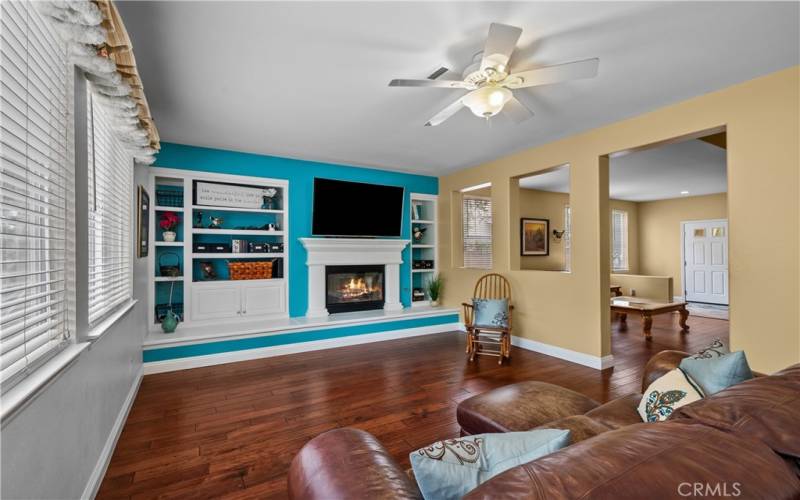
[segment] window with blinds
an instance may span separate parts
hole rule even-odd
[[[626,271],[629,269],[628,260],[628,215],[626,211],[616,209],[612,211],[612,246],[611,250],[612,268],[613,271]]]
[[[492,269],[492,213],[491,200],[486,198],[470,197],[464,196],[462,203],[462,220],[464,267],[471,268]]]
[[[87,125],[88,147],[88,263],[89,267],[88,306],[88,317],[90,329],[132,297],[132,229],[131,225],[133,178],[133,158],[111,129],[112,116],[106,107],[93,98],[89,88]]]
[[[72,69],[67,63],[66,45],[60,40],[49,22],[42,18],[30,2],[1,2],[2,9],[0,95],[1,132],[0,173],[0,333],[0,379],[3,391],[68,344],[70,325],[67,291],[72,247],[68,244],[74,175],[70,117]]]

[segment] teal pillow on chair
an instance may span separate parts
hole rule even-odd
[[[474,316],[473,326],[478,328],[482,327],[487,328],[508,328],[508,299],[483,299],[473,298]]]
[[[411,453],[410,459],[416,481],[425,500],[440,500],[459,499],[492,477],[518,465],[526,463],[556,451],[568,445],[571,431],[559,429],[542,429],[524,432],[495,433],[475,435],[441,441]]]
[[[682,360],[679,367],[690,376],[701,388],[707,397],[726,388],[752,378],[754,378],[743,351],[738,351],[707,358],[688,357]]]

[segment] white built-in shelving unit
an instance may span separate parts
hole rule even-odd
[[[410,193],[411,223],[411,267],[412,307],[429,306],[431,301],[426,289],[427,282],[438,273],[438,234],[436,221],[437,213],[437,195]],[[414,300],[414,289],[423,289],[425,296],[424,300]],[[415,268],[414,262],[431,261],[433,267],[425,268]],[[419,227],[425,230],[422,239],[418,241],[414,238],[414,230]]]
[[[289,270],[289,184],[287,180],[211,173],[187,170],[151,167],[148,190],[153,208],[149,217],[149,254],[148,319],[151,333],[160,332],[156,309],[168,303],[168,290],[172,288],[172,302],[175,309],[179,309],[183,319],[178,328],[183,331],[206,328],[218,324],[232,335],[238,334],[237,324],[250,324],[254,321],[275,318],[288,318]],[[194,187],[197,182],[223,183],[255,188],[274,188],[278,191],[274,207],[268,209],[219,206],[196,204]],[[273,262],[273,277],[269,279],[241,280],[226,280],[228,261],[268,260]],[[256,243],[283,244],[283,251],[253,252],[194,252],[192,242],[219,243],[230,245],[234,238]],[[175,212],[181,217],[181,223],[177,230],[177,241],[165,242],[159,226],[160,215],[168,211]],[[177,260],[181,268],[181,276],[173,277],[160,275],[160,263],[173,265]],[[219,279],[207,280],[199,267],[200,262],[209,263],[218,273]],[[177,206],[163,203],[169,197],[159,197],[158,191],[173,191],[182,198]],[[208,228],[210,215],[223,217],[224,221],[220,229]],[[275,224],[277,229],[252,229],[270,224]]]

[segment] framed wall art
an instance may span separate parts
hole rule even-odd
[[[549,219],[529,218],[521,218],[521,233],[520,237],[521,247],[521,256],[545,256],[549,255]]]
[[[143,186],[139,185],[137,189],[137,258],[147,257],[149,248],[149,218],[150,202],[149,195]]]

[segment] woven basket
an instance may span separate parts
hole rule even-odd
[[[268,279],[272,278],[272,271],[273,263],[270,261],[240,261],[238,262],[228,262],[228,269],[231,280],[243,280],[264,279]]]

